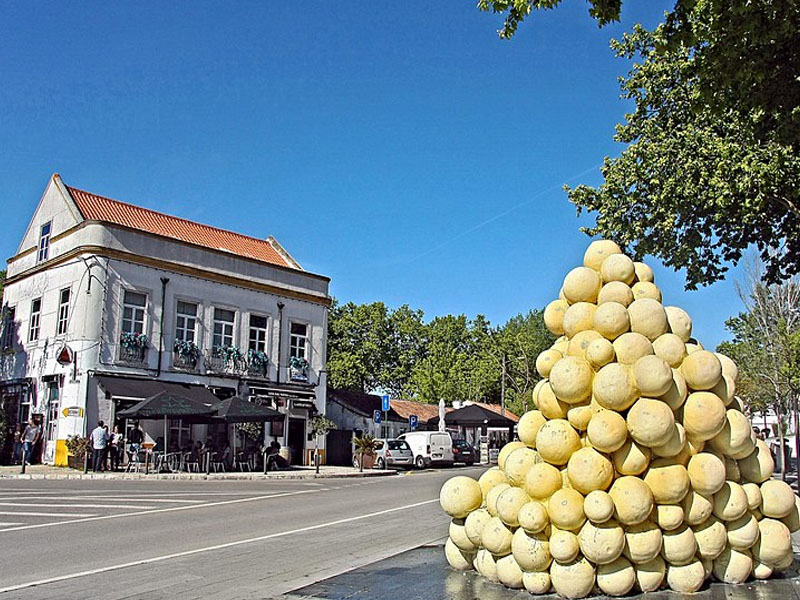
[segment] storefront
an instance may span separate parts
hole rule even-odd
[[[309,447],[310,437],[310,420],[317,411],[314,400],[315,396],[314,388],[310,386],[290,385],[273,385],[269,386],[253,384],[249,386],[249,400],[271,407],[285,415],[284,421],[277,421],[265,424],[266,430],[265,444],[276,440],[284,449],[288,449],[291,455],[291,464],[300,465],[312,463],[313,444]]]

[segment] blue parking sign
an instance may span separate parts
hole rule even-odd
[[[412,413],[409,417],[409,426],[411,430],[413,430],[417,428],[418,424],[418,416]]]
[[[382,411],[387,412],[390,410],[390,399],[389,395],[383,395],[382,398]]]
[[[382,414],[380,410],[375,410],[373,415],[373,419],[374,423],[379,424],[381,423],[382,419]]]

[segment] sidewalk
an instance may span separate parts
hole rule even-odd
[[[319,476],[315,472],[314,467],[295,467],[290,471],[272,471],[265,475],[261,472],[242,472],[194,473],[153,473],[117,472],[87,473],[69,468],[55,467],[48,465],[28,465],[24,475],[20,473],[21,466],[0,466],[0,479],[30,479],[67,480],[91,479],[114,480],[178,480],[182,481],[201,480],[234,480],[238,481],[261,480],[298,480],[324,478],[349,478],[386,476],[395,475],[397,471],[373,469],[362,471],[351,467],[331,466],[321,466]]]

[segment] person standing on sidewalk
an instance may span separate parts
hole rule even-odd
[[[111,451],[110,455],[111,463],[111,469],[115,471],[118,470],[122,461],[124,445],[124,441],[122,433],[120,433],[119,426],[115,425],[113,432],[110,437],[110,441]]]
[[[93,471],[96,472],[105,470],[105,456],[108,443],[108,433],[104,427],[104,422],[100,420],[97,427],[90,434],[93,452]]]
[[[31,464],[31,454],[40,437],[40,427],[35,422],[33,416],[31,416],[27,425],[21,436],[23,447],[23,451],[22,460],[24,463]]]

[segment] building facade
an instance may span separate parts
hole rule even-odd
[[[43,427],[42,461],[61,465],[66,463],[66,438],[88,433],[99,418],[112,425],[117,411],[162,389],[177,389],[190,396],[199,390],[221,399],[235,395],[274,407],[286,415],[285,421],[266,425],[266,441],[275,440],[292,449],[293,463],[308,462],[309,420],[314,413],[325,413],[325,374],[329,278],[305,271],[274,238],[259,239],[184,220],[66,186],[57,174],[50,179],[16,253],[8,262],[3,300],[2,355],[0,362],[0,400],[10,421],[24,422],[33,414]],[[232,435],[214,426],[190,426],[174,420],[170,437],[180,439]],[[160,426],[152,424],[152,437],[156,436]]]

